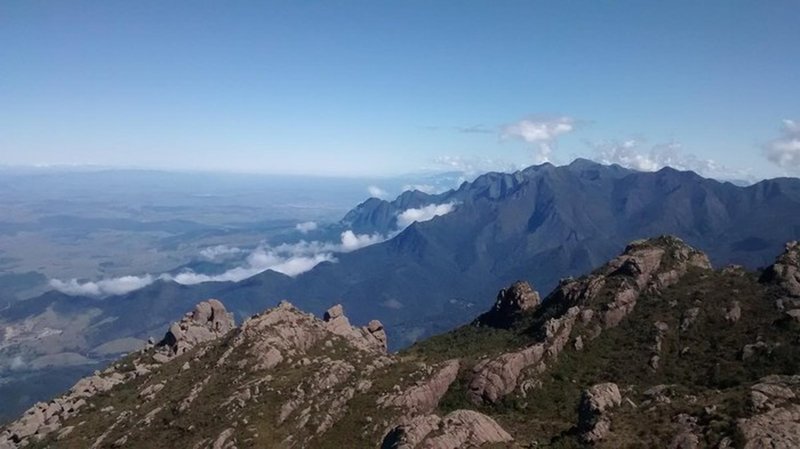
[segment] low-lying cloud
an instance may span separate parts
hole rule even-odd
[[[350,230],[341,233],[341,244],[340,246],[341,252],[350,252],[358,249],[385,241],[387,238],[377,233],[372,235],[364,234],[359,235]]]
[[[455,209],[456,203],[450,202],[451,203],[436,204],[432,204],[419,208],[410,208],[397,215],[397,224],[398,228],[403,229],[415,222],[421,222],[428,221],[436,217],[450,213]]]
[[[794,172],[800,172],[800,122],[794,120],[784,119],[781,131],[781,136],[764,145],[764,156],[771,162],[781,168]]]
[[[295,227],[297,231],[298,231],[304,234],[315,230],[318,229],[318,225],[316,222],[312,221],[308,221],[306,222],[298,223]]]
[[[397,229],[386,235],[378,233],[370,234],[357,234],[351,230],[341,232],[339,242],[303,241],[287,243],[272,247],[263,244],[249,253],[242,264],[218,274],[209,274],[186,271],[176,274],[126,276],[95,281],[88,281],[51,279],[49,283],[52,288],[66,294],[76,296],[93,296],[98,297],[125,294],[147,286],[158,280],[171,281],[184,285],[190,285],[207,282],[238,282],[269,270],[293,277],[308,271],[323,262],[336,262],[335,254],[350,252],[385,241],[393,237],[414,222],[423,222],[451,212],[455,209],[456,203],[433,204],[418,208],[407,209],[397,215]],[[222,245],[206,248],[200,252],[201,257],[212,259],[246,253],[243,249]]]
[[[71,279],[67,281],[63,281],[58,279],[52,279],[48,282],[52,288],[68,295],[96,296],[119,295],[128,293],[145,287],[153,283],[156,279],[153,275],[148,274],[141,276],[125,276],[101,280],[95,282],[91,281],[81,282],[76,279]]]
[[[171,280],[182,285],[191,285],[206,282],[238,282],[266,271],[270,270],[290,276],[296,276],[311,269],[320,263],[327,261],[336,261],[331,253],[325,253],[309,256],[298,256],[286,255],[264,248],[257,248],[248,257],[244,265],[230,269],[220,274],[212,275],[197,273],[190,271],[167,277]]]
[[[373,197],[381,199],[385,198],[388,196],[388,192],[381,188],[375,185],[371,185],[367,187],[367,190],[370,196]]]
[[[208,247],[201,250],[200,255],[204,258],[213,261],[226,259],[235,256],[242,254],[246,251],[242,249],[237,247],[225,245],[217,245],[215,246]]]

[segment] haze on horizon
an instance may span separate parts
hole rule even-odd
[[[11,0],[0,5],[0,99],[0,163],[13,166],[88,165],[186,170],[211,170],[345,176],[380,176],[428,170],[482,171],[512,169],[546,161],[564,165],[577,156],[642,170],[654,170],[667,165],[722,179],[749,179],[800,174],[800,61],[795,56],[800,30],[796,25],[800,4],[792,1],[756,2],[500,2],[233,2],[36,2]]]

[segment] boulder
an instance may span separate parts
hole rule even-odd
[[[696,307],[693,307],[686,310],[683,316],[680,326],[680,331],[687,331],[694,323],[697,319],[700,313],[700,308]]]
[[[734,323],[738,322],[741,317],[742,310],[741,309],[740,303],[738,300],[734,300],[729,307],[725,310],[725,320],[730,323]]]
[[[601,383],[593,386],[583,391],[581,397],[579,408],[578,430],[581,438],[586,443],[593,444],[605,438],[610,430],[611,426],[611,420],[608,412],[612,409],[621,405],[622,399],[620,391],[617,385],[613,383]]]
[[[379,320],[373,320],[368,323],[365,329],[368,334],[375,342],[375,346],[379,348],[385,353],[388,349],[388,338],[383,325]]]

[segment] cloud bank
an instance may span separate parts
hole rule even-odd
[[[678,170],[693,171],[704,176],[720,179],[747,178],[751,177],[748,172],[731,168],[710,159],[699,158],[692,154],[684,152],[681,143],[673,142],[649,146],[643,140],[630,139],[622,141],[607,141],[593,144],[589,144],[595,151],[597,161],[606,164],[617,164],[624,167],[640,171],[656,171],[666,167],[671,167]]]
[[[771,141],[764,146],[764,156],[771,162],[781,168],[794,172],[800,172],[800,122],[794,120],[784,119],[780,137]]]
[[[153,275],[147,274],[142,276],[125,276],[101,280],[96,282],[89,281],[85,282],[81,282],[75,279],[64,281],[57,279],[50,279],[49,284],[52,288],[68,295],[98,296],[117,295],[125,294],[145,287],[153,283],[156,279]]]
[[[48,282],[52,288],[66,294],[74,296],[93,296],[98,297],[125,294],[144,287],[158,280],[171,281],[184,285],[190,285],[207,282],[238,282],[268,270],[294,277],[308,271],[323,262],[336,262],[335,253],[347,253],[388,240],[414,222],[423,222],[451,212],[455,209],[456,203],[433,204],[418,208],[407,209],[397,215],[397,229],[387,235],[377,233],[371,234],[357,234],[351,230],[341,232],[339,242],[301,241],[294,243],[286,243],[273,247],[262,245],[251,251],[241,265],[227,270],[219,274],[206,274],[187,271],[176,274],[130,276],[83,282],[73,279],[66,281],[52,279]],[[246,252],[240,248],[220,245],[207,248],[200,252],[201,258],[216,259]]]
[[[282,254],[266,248],[260,247],[255,250],[248,256],[244,265],[230,269],[220,274],[214,275],[201,274],[189,271],[165,278],[183,285],[191,285],[206,282],[238,282],[256,275],[265,271],[270,270],[290,276],[296,276],[311,269],[320,263],[327,261],[336,261],[331,253],[323,253],[310,256],[297,256]]]
[[[245,252],[243,249],[236,247],[225,245],[218,245],[216,246],[208,247],[201,250],[200,255],[204,258],[212,261],[225,259],[241,254]]]

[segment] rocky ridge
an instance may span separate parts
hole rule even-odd
[[[639,297],[644,291],[654,292],[678,282],[690,268],[711,269],[710,263],[705,255],[689,247],[675,237],[663,237],[650,241],[642,241],[631,243],[622,254],[591,275],[579,280],[565,280],[545,300],[546,307],[545,314],[551,316],[543,323],[540,341],[521,350],[503,354],[493,359],[488,359],[475,366],[470,388],[470,399],[476,403],[493,403],[512,392],[521,384],[535,385],[535,373],[546,369],[546,365],[556,360],[568,341],[573,338],[576,347],[582,347],[584,340],[597,338],[604,330],[618,325],[635,307]],[[519,382],[523,372],[532,366],[533,370],[525,381]],[[582,328],[578,335],[572,336],[575,325],[579,320]],[[509,308],[514,306],[495,305],[495,309]]]
[[[800,325],[789,312],[800,310],[800,304],[786,280],[765,273],[793,273],[797,266],[793,245],[760,277],[737,268],[714,271],[703,254],[671,236],[631,243],[620,256],[582,278],[565,280],[542,302],[531,286],[521,281],[500,292],[493,308],[470,325],[420,343],[400,354],[387,354],[385,330],[379,321],[353,327],[341,306],[332,306],[320,319],[285,302],[247,319],[237,328],[221,302],[207,299],[168,329],[164,339],[77,383],[66,395],[36,406],[0,432],[0,447],[111,448],[115,447],[310,448],[368,447],[418,449],[570,447],[797,448],[800,416]]]

